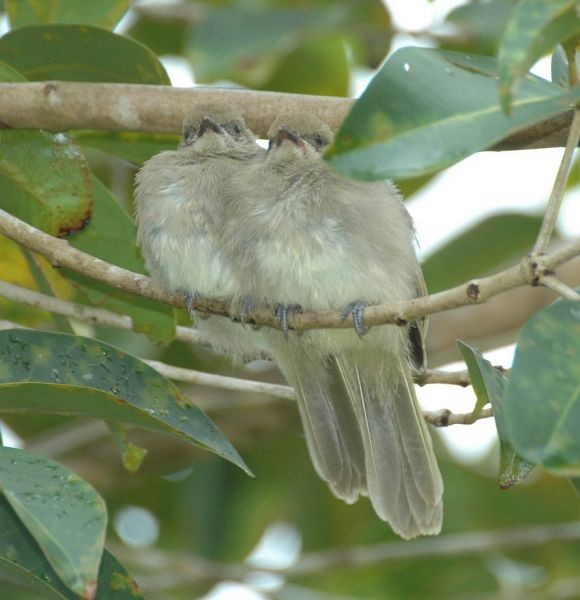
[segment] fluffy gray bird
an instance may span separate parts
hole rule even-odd
[[[161,152],[146,162],[136,176],[136,219],[138,230],[138,240],[150,274],[157,283],[168,291],[184,293],[190,301],[202,297],[229,299],[236,291],[235,279],[217,244],[216,233],[222,228],[225,217],[222,189],[230,177],[263,152],[239,112],[229,105],[200,105],[195,106],[184,119],[181,141],[177,150]],[[212,345],[216,350],[241,358],[256,353],[256,338],[250,332],[222,317],[214,317],[198,321],[198,328],[208,333]]]
[[[360,495],[368,495],[377,514],[404,538],[437,533],[441,530],[443,485],[428,431],[417,402],[409,365],[423,366],[422,324],[404,328],[390,325],[375,327],[365,333],[363,318],[365,305],[410,299],[425,292],[422,274],[413,248],[413,223],[393,185],[385,183],[355,181],[337,174],[322,158],[321,151],[333,140],[328,126],[308,114],[294,113],[279,116],[270,128],[270,146],[265,159],[251,163],[229,181],[227,198],[229,219],[224,225],[221,245],[236,273],[240,287],[237,294],[256,305],[273,304],[283,326],[296,305],[315,311],[343,309],[345,317],[352,315],[355,330],[317,330],[296,334],[290,330],[287,341],[279,331],[261,331],[286,377],[295,388],[308,447],[315,469],[336,496],[352,503]]]

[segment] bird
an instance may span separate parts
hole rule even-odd
[[[190,313],[194,314],[193,304],[197,299],[208,298],[227,300],[235,293],[235,278],[217,243],[217,234],[225,217],[222,188],[230,177],[264,152],[238,110],[228,103],[204,104],[193,105],[183,120],[181,140],[176,150],[162,152],[147,160],[136,175],[135,198],[135,216],[137,227],[137,239],[150,275],[157,284],[168,292],[184,294]],[[211,345],[218,352],[229,355],[232,359],[244,361],[256,353],[256,338],[248,330],[224,317],[216,316],[208,318],[200,313],[197,328],[207,334]]]
[[[262,336],[290,384],[295,388],[308,449],[314,467],[334,495],[350,504],[367,494],[377,515],[405,540],[441,531],[443,512],[443,483],[429,434],[415,394],[410,368],[424,366],[423,343],[425,322],[414,322],[407,326],[383,325],[367,329],[363,322],[366,305],[409,299],[426,294],[422,272],[415,253],[413,223],[396,188],[391,183],[357,181],[335,172],[323,157],[323,151],[332,143],[333,135],[327,125],[311,113],[293,112],[280,114],[270,126],[268,152],[233,175],[225,187],[225,201],[228,218],[222,222],[220,245],[237,278],[237,296],[244,306],[268,306],[277,314],[282,331],[263,327]],[[324,329],[299,332],[288,330],[293,314],[302,308],[314,311],[341,310],[344,318],[352,318],[353,329]]]

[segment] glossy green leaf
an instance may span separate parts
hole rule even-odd
[[[350,78],[347,51],[343,38],[337,34],[322,34],[306,40],[281,60],[274,73],[260,88],[265,90],[316,95],[343,96],[348,95]],[[308,65],[308,69],[304,70],[304,65]]]
[[[526,77],[515,99],[513,114],[508,117],[502,112],[497,99],[497,62],[492,58],[413,47],[406,47],[394,53],[377,74],[347,116],[327,157],[335,168],[347,175],[362,179],[409,178],[433,172],[490,146],[521,127],[567,110],[576,97],[580,97],[580,90],[568,92],[556,85],[533,76]]]
[[[77,131],[72,134],[76,142],[82,146],[95,148],[122,158],[136,166],[140,166],[155,154],[165,150],[175,150],[179,141],[179,136],[166,134],[148,134],[132,132]]]
[[[508,213],[487,218],[453,239],[426,259],[422,266],[429,291],[433,293],[458,285],[474,277],[482,276],[500,267],[510,260],[521,256],[533,246],[543,218],[513,213]],[[460,261],[455,259],[461,257]]]
[[[509,17],[504,34],[499,47],[498,56],[500,81],[499,92],[502,106],[506,112],[511,111],[512,95],[516,83],[524,77],[533,63],[560,42],[580,34],[580,17],[577,0],[520,0]]]
[[[526,461],[514,451],[505,419],[504,399],[507,380],[498,368],[493,367],[489,361],[485,359],[479,351],[458,340],[458,346],[465,360],[474,391],[477,397],[477,402],[473,414],[475,418],[486,404],[491,404],[500,443],[500,459],[498,481],[501,488],[506,489],[518,483],[525,478],[534,467],[534,465]]]
[[[445,22],[458,29],[458,35],[452,35],[445,37],[440,41],[442,49],[495,56],[509,16],[519,0],[473,0],[468,3],[454,9],[447,15]]]
[[[0,207],[36,227],[56,236],[62,236],[82,228],[90,217],[92,208],[92,186],[89,168],[85,158],[78,147],[69,136],[62,134],[49,134],[42,131],[14,130],[0,130],[0,187],[2,191],[0,198]]]
[[[580,303],[562,299],[536,313],[524,326],[518,338],[514,363],[506,393],[505,406],[506,419],[515,450],[531,463],[543,465],[547,469],[557,474],[573,476],[580,476],[580,359]]]
[[[0,562],[0,572],[10,575],[41,593],[43,598],[56,598],[70,600],[78,600],[78,595],[71,592],[58,577],[35,540],[5,498],[0,495]],[[145,599],[136,583],[112,555],[105,550],[102,557],[98,574],[98,582],[95,600],[136,600]]]
[[[114,27],[129,8],[130,0],[6,0],[6,7],[12,28],[43,23],[61,23],[80,24],[84,23],[109,29]]]
[[[97,178],[93,176],[94,194],[94,206],[91,221],[84,230],[69,238],[69,243],[76,248],[91,255],[135,272],[145,273],[144,265],[136,244],[136,229],[133,220],[128,216],[108,190]],[[92,304],[132,317],[134,330],[146,334],[155,341],[170,342],[175,336],[175,315],[172,307],[151,300],[126,293],[90,279],[70,270],[65,270],[68,280],[81,285],[82,295]]]
[[[110,345],[80,336],[30,330],[7,330],[0,332],[0,412],[46,413],[79,416],[91,416],[136,426],[169,435],[212,451],[248,472],[248,468],[235,450],[215,425],[202,411],[185,400],[176,386],[142,361]]]
[[[9,65],[5,63],[0,61],[0,82],[23,82],[27,79],[20,73]]]
[[[300,41],[319,34],[329,27],[338,27],[343,20],[346,14],[342,6],[334,5],[325,9],[313,8],[259,8],[254,9],[238,6],[225,7],[212,10],[192,33],[186,44],[186,53],[193,65],[196,80],[202,82],[211,82],[226,78],[248,86],[258,87],[269,77],[276,66],[279,58],[297,47]]]
[[[137,42],[100,28],[86,25],[54,25],[27,26],[12,31],[0,38],[0,59],[18,70],[29,80],[34,81],[51,79],[69,81],[86,81],[152,84],[170,84],[169,78],[163,67],[157,58],[148,48]]]
[[[36,541],[52,567],[69,589],[82,596],[90,597],[96,585],[101,557],[103,551],[107,520],[107,513],[104,501],[90,485],[71,471],[54,462],[26,451],[13,448],[0,448],[0,490],[29,532]]]

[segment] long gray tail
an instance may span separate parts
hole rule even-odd
[[[364,447],[366,479],[369,497],[378,516],[389,523],[395,532],[407,539],[422,535],[436,534],[440,532],[442,521],[442,502],[443,484],[434,453],[430,436],[418,405],[409,369],[402,359],[392,354],[380,356],[356,352],[334,357],[353,403]]]
[[[334,495],[350,504],[356,501],[361,494],[366,496],[365,463],[363,441],[361,437],[357,417],[351,400],[347,395],[336,364],[318,355],[313,355],[305,352],[298,346],[286,341],[274,349],[275,358],[288,381],[296,390],[299,410],[311,459],[317,473],[328,485]]]

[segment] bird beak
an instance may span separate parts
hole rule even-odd
[[[201,122],[198,134],[198,138],[199,137],[203,136],[207,131],[211,131],[217,134],[224,134],[225,130],[209,116],[204,116]]]
[[[303,139],[295,132],[287,126],[281,126],[278,130],[276,141],[276,145],[280,146],[284,140],[288,140],[297,146],[303,149],[305,148],[305,143]]]

